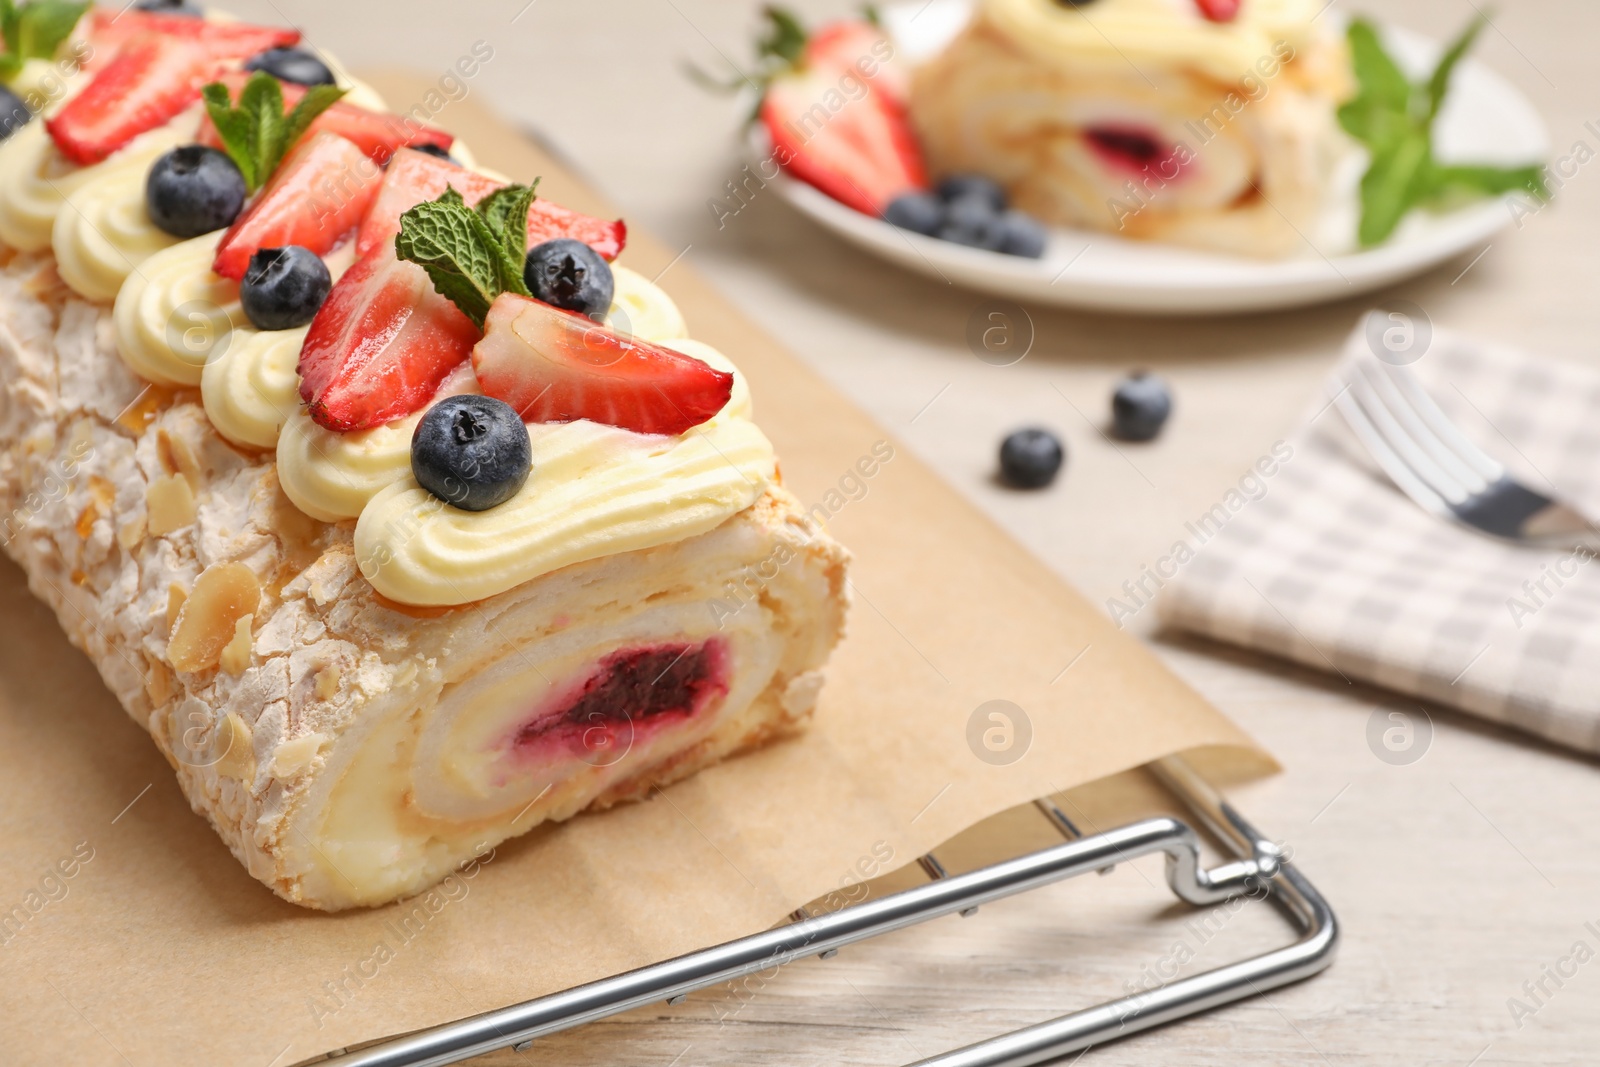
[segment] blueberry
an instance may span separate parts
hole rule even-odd
[[[198,145],[188,145],[171,150],[156,161],[149,174],[146,187],[146,206],[151,221],[164,232],[182,238],[191,238],[229,226],[241,211],[247,195],[245,180],[232,160],[222,151]]]
[[[1049,431],[1036,428],[1024,428],[1011,433],[1003,442],[999,454],[1001,475],[1004,481],[1015,487],[1031,489],[1044,487],[1052,482],[1063,464],[1065,453],[1061,442]]]
[[[33,114],[23,100],[8,88],[0,85],[0,142],[5,140],[32,120]]]
[[[408,146],[412,149],[453,163],[457,162],[448,150],[436,144],[428,143],[420,143]]]
[[[526,254],[523,279],[532,295],[543,302],[599,320],[604,317],[611,305],[614,294],[614,280],[610,267],[602,257],[586,244],[571,238],[558,238],[536,246]]]
[[[257,54],[246,61],[245,68],[251,71],[264,71],[282,81],[310,86],[336,84],[336,79],[330,68],[321,60],[309,52],[300,49],[276,47]]]
[[[439,499],[467,511],[484,511],[503,503],[520,491],[530,474],[531,446],[526,425],[511,406],[497,399],[480,395],[460,395],[446,398],[430,408],[416,426],[411,445],[412,472],[420,485]]]
[[[133,5],[133,9],[169,15],[198,18],[204,16],[204,11],[197,6],[180,0],[137,0]]]
[[[1003,246],[1007,231],[1003,216],[995,210],[989,201],[981,196],[974,195],[960,198],[948,204],[945,221],[937,235],[941,240],[998,252]]]
[[[1124,379],[1117,385],[1112,398],[1113,430],[1116,436],[1128,441],[1149,441],[1160,433],[1172,410],[1172,398],[1167,384],[1160,378],[1147,372],[1140,371]]]
[[[988,204],[993,212],[997,213],[1005,210],[1008,200],[1005,190],[995,181],[982,175],[954,175],[939,183],[937,194],[948,204],[975,196]]]
[[[1003,234],[999,251],[1011,255],[1037,259],[1043,256],[1047,242],[1047,235],[1044,227],[1031,216],[1016,210],[1008,210],[1000,217]]]
[[[944,223],[946,214],[944,202],[935,194],[924,192],[914,192],[900,195],[890,202],[885,212],[885,219],[895,226],[928,236],[936,236]]]
[[[311,322],[327,297],[332,285],[331,273],[323,260],[308,248],[291,244],[285,247],[260,249],[252,255],[239,291],[242,308],[253,325],[262,330],[285,330],[297,328]]]

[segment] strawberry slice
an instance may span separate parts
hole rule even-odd
[[[380,243],[389,243],[399,231],[401,214],[415,205],[438,198],[447,188],[454,187],[470,206],[506,184],[422,152],[402,150],[396,153],[385,175],[382,187],[362,225],[357,246],[358,254],[364,255]],[[546,200],[536,199],[531,207],[528,222],[528,247],[559,237],[570,237],[587,243],[606,259],[615,259],[626,243],[626,226],[621,220],[607,221],[576,213]]]
[[[200,98],[200,86],[217,61],[200,42],[174,37],[142,36],[129,41],[77,96],[45,125],[63,155],[76,164],[85,165],[101,162],[141,133],[166,124]]]
[[[381,166],[386,165],[400,147],[427,144],[446,150],[454,143],[454,136],[448,132],[393,113],[372,111],[339,101],[323,112],[308,128],[311,133],[326,131],[340,135],[355,144],[375,163]],[[280,83],[285,109],[292,109],[306,93],[307,87],[291,83]],[[202,121],[197,140],[204,145],[221,148],[223,143],[207,115]],[[218,79],[227,85],[235,100],[251,75],[240,72],[230,72]]]
[[[876,90],[883,92],[902,109],[908,103],[910,84],[909,72],[894,58],[894,50],[882,30],[863,20],[847,19],[827,24],[815,31],[807,40],[804,52],[804,63],[811,67],[825,67],[842,73],[852,70]]]
[[[87,66],[94,70],[114,57],[116,52],[136,37],[149,34],[203,43],[215,58],[222,59],[243,59],[274,47],[289,47],[299,43],[302,35],[294,29],[262,26],[241,22],[224,22],[128,9],[120,10],[110,7],[97,7],[90,11],[87,33],[95,52]]]
[[[300,357],[301,394],[314,421],[331,430],[345,432],[370,428],[405,416],[427,405],[453,370],[467,362],[480,333],[474,323],[435,290],[424,268],[397,258],[391,244],[379,246],[352,266],[334,287],[309,328]]]
[[[1213,22],[1228,22],[1235,19],[1241,7],[1241,0],[1195,0],[1204,18]]]
[[[299,244],[320,255],[334,249],[361,221],[379,188],[383,172],[353,143],[331,132],[318,133],[301,142],[280,166],[252,204],[235,221],[220,242],[212,269],[219,275],[242,280],[251,257],[259,249]]]
[[[770,84],[760,112],[772,142],[774,159],[790,173],[846,205],[877,217],[897,195],[926,187],[926,175],[920,149],[902,109],[884,93],[870,92],[856,99],[844,98],[838,110],[831,110],[826,102],[839,100],[837,71],[813,66],[800,72],[781,76]]]
[[[402,150],[396,153],[387,170],[379,192],[362,224],[357,241],[357,255],[364,255],[380,244],[392,244],[392,240],[400,231],[400,218],[405,211],[418,204],[437,199],[448,188],[455,188],[469,205],[473,205],[506,183],[420,151]]]
[[[566,237],[575,239],[587,244],[608,261],[616,259],[626,245],[627,229],[623,220],[604,220],[579,213],[542,198],[534,200],[530,207],[527,230],[529,248],[553,239]]]
[[[582,317],[510,292],[497,297],[486,318],[484,338],[472,350],[473,365],[484,393],[509,403],[528,422],[561,422],[584,419],[645,434],[677,435],[708,420],[726,405],[731,395],[733,376],[686,355],[632,338],[625,338]]]

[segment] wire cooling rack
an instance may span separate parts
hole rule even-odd
[[[678,1004],[690,993],[814,955],[827,959],[847,945],[953,913],[970,915],[985,904],[1152,853],[1165,853],[1167,882],[1179,898],[1194,906],[1215,905],[1245,894],[1272,902],[1298,932],[1298,939],[1284,947],[918,1062],[908,1067],[1029,1067],[1277,988],[1316,974],[1332,962],[1339,936],[1334,914],[1315,888],[1286,858],[1182,758],[1169,757],[1148,768],[1235,858],[1208,869],[1202,866],[1199,833],[1190,823],[1164,815],[1086,836],[1052,803],[1041,799],[1035,806],[1066,839],[1064,843],[952,877],[932,852],[919,859],[929,883],[820,916],[798,909],[786,926],[352,1052],[332,1053],[340,1067],[441,1067],[506,1047],[526,1051],[537,1039],[661,1000]]]

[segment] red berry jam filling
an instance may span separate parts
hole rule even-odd
[[[643,738],[689,719],[729,689],[726,643],[716,638],[699,644],[671,643],[619,650],[604,657],[590,675],[525,724],[514,734],[513,747],[517,752],[550,756],[563,752],[574,754],[597,766],[616,763]]]
[[[1118,126],[1099,126],[1086,129],[1084,136],[1092,150],[1108,167],[1125,171],[1131,174],[1143,174],[1152,170],[1166,181],[1176,177],[1181,167],[1177,148],[1164,142],[1149,131],[1134,127]]]

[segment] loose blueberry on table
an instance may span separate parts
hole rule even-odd
[[[506,502],[521,489],[530,474],[531,446],[528,429],[512,406],[488,396],[462,395],[445,398],[427,411],[414,430],[411,451],[412,471],[421,487],[440,499],[466,511],[485,511]]]
[[[527,253],[524,268],[524,282],[533,297],[553,306],[599,320],[605,316],[613,300],[615,287],[613,274],[607,262],[587,244],[570,238],[558,238],[535,246]]]
[[[295,329],[310,323],[326,299],[332,287],[331,274],[325,262],[311,250],[301,246],[291,245],[286,247],[261,249],[253,254],[239,290],[242,309],[255,327],[266,331]]]
[[[1026,258],[1040,258],[1045,252],[1047,237],[1043,225],[1025,213],[1008,208],[1005,190],[991,179],[981,175],[957,175],[944,179],[933,192],[915,191],[900,195],[890,202],[884,213],[885,219],[896,226],[953,243]]]
[[[153,224],[170,235],[187,239],[230,226],[242,209],[248,192],[245,180],[236,164],[222,151],[198,145],[188,145],[171,150],[156,161],[147,177],[146,192],[147,212]]]
[[[1117,437],[1130,441],[1148,441],[1159,435],[1172,410],[1172,400],[1169,388],[1161,378],[1141,370],[1124,379],[1117,385],[1112,398],[1113,431]]]
[[[1017,488],[1034,489],[1049,485],[1055,478],[1063,464],[1065,456],[1064,448],[1058,439],[1047,430],[1036,428],[1024,428],[1010,434],[1002,444],[999,455],[1001,477],[1005,482]]]
[[[335,85],[337,80],[330,68],[319,58],[307,51],[298,48],[278,47],[261,52],[244,63],[247,71],[265,71],[282,81],[306,86]]]

